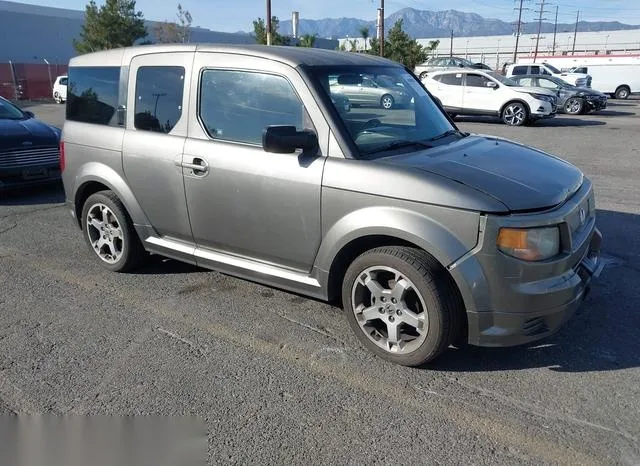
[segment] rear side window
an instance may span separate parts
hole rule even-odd
[[[527,73],[527,67],[525,66],[515,66],[512,71],[512,74],[515,75],[526,75]]]
[[[541,73],[540,68],[539,66],[531,66],[530,69],[530,74],[536,75]]]
[[[61,78],[59,82],[60,85],[66,86],[68,83],[68,78]]]
[[[463,75],[460,73],[453,73],[449,74],[446,74],[440,75],[440,82],[443,84],[457,86],[462,86],[462,79]]]
[[[73,67],[69,69],[68,82],[66,116],[68,120],[92,124],[117,126],[115,115],[118,103],[119,91],[120,67]]]
[[[170,133],[182,116],[182,111],[185,77],[185,71],[184,67],[156,66],[140,67],[137,72],[136,81],[135,118],[135,129],[163,133]]]
[[[284,77],[268,74],[240,71],[206,70],[201,74],[199,116],[209,136],[214,139],[261,145],[263,129],[271,125],[284,125],[295,126],[299,131],[312,124],[305,117],[304,107],[291,85]]]

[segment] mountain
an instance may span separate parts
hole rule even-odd
[[[488,19],[474,13],[461,12],[455,10],[437,11],[419,10],[411,8],[404,8],[385,18],[385,28],[389,28],[399,19],[403,19],[403,30],[413,37],[418,38],[446,37],[453,31],[455,36],[478,36],[509,35],[513,33],[515,21],[511,23],[496,19]],[[299,34],[315,34],[319,37],[343,38],[347,36],[352,37],[360,37],[360,29],[364,26],[369,26],[370,36],[375,36],[376,25],[375,21],[369,21],[353,18],[330,18],[317,20],[299,19]],[[591,22],[581,21],[578,25],[579,32],[639,29],[640,25],[629,25],[616,22]],[[287,35],[292,33],[292,20],[285,20],[280,22],[280,32]],[[569,24],[559,23],[557,28],[558,32],[573,31],[576,23]],[[524,24],[524,33],[537,33],[537,24],[533,22]],[[553,23],[542,22],[542,33],[552,33],[554,28]]]

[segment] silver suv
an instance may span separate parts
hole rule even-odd
[[[453,344],[504,346],[527,343],[556,332],[580,304],[602,267],[599,257],[601,236],[595,225],[595,201],[591,182],[575,167],[551,155],[504,140],[460,132],[414,75],[396,63],[373,56],[289,47],[188,45],[161,45],[100,52],[75,58],[70,63],[66,122],[63,134],[63,179],[69,208],[94,256],[111,271],[128,271],[139,265],[147,251],[324,300],[342,302],[348,320],[360,341],[377,355],[403,365],[422,365]],[[337,109],[331,96],[330,80],[357,84],[364,76],[392,80],[413,98],[408,107]]]

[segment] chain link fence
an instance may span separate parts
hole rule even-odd
[[[52,91],[53,85],[57,77],[66,74],[68,69],[67,65],[55,64],[30,64],[9,62],[7,63],[0,63],[0,96],[10,100],[27,100],[48,99],[52,98]]]

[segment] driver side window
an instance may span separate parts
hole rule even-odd
[[[540,78],[538,81],[540,87],[541,87],[554,90],[558,88],[558,85],[552,81],[548,79]]]

